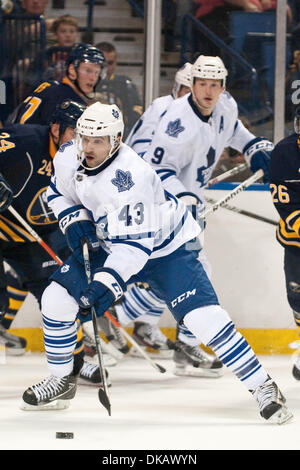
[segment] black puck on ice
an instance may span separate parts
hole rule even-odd
[[[59,439],[73,439],[74,437],[74,433],[70,432],[56,432],[56,438]]]

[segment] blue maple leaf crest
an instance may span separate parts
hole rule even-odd
[[[128,171],[123,171],[119,169],[117,169],[115,174],[115,178],[114,178],[110,181],[118,188],[118,192],[122,192],[128,190],[135,184],[132,180],[132,176],[130,172]]]
[[[119,118],[119,112],[115,109],[112,110],[112,114],[115,118]]]
[[[181,120],[179,119],[174,120],[176,121],[171,121],[169,122],[166,130],[166,134],[170,135],[169,136],[177,138],[180,132],[182,132],[186,129],[181,125]]]

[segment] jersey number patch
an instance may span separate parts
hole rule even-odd
[[[138,225],[142,224],[144,220],[144,206],[142,202],[135,204],[132,209],[133,213],[130,214],[130,205],[128,204],[123,207],[118,217],[119,220],[124,222],[126,226],[131,226],[133,222],[133,221]]]

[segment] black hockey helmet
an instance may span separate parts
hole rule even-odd
[[[106,65],[105,58],[102,52],[94,46],[90,44],[82,43],[76,43],[73,47],[66,61],[66,69],[71,64],[73,64],[76,70],[81,62],[98,64],[101,66],[101,78],[105,78],[106,72]]]
[[[299,136],[300,132],[300,106],[297,106],[294,113],[294,129],[295,131]]]
[[[55,110],[52,115],[49,122],[50,125],[54,123],[59,123],[60,127],[59,128],[59,134],[62,135],[65,131],[67,127],[76,128],[76,124],[78,119],[87,107],[86,105],[78,103],[74,101],[64,101],[56,106]]]

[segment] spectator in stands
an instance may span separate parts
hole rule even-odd
[[[276,0],[208,0],[204,2],[201,0],[194,0],[196,6],[195,17],[201,21],[206,26],[222,40],[227,44],[228,42],[230,34],[229,27],[229,12],[238,10],[250,13],[259,13],[276,9]],[[222,55],[219,48],[216,46],[202,35],[198,42],[198,52],[202,54],[211,55]],[[292,16],[290,7],[287,4],[287,17],[289,25],[291,22]]]
[[[55,46],[64,47],[73,47],[76,42],[78,42],[78,38],[79,28],[78,22],[76,18],[70,15],[64,15],[54,19],[51,30],[56,41]]]
[[[79,27],[77,19],[70,15],[64,15],[55,19],[52,25],[51,31],[56,41],[53,47],[48,48],[46,51],[46,56],[45,71],[42,77],[45,80],[61,80],[65,74],[66,61],[72,48],[78,40]],[[40,61],[40,58],[36,59]]]
[[[105,102],[109,104],[117,104],[120,109],[122,110],[125,124],[124,140],[133,126],[140,117],[142,113],[142,103],[136,86],[128,76],[116,74],[117,63],[118,61],[117,52],[115,46],[108,42],[102,42],[95,45],[104,55],[107,66],[107,77],[98,84],[95,91],[100,94],[99,99],[101,102]]]

